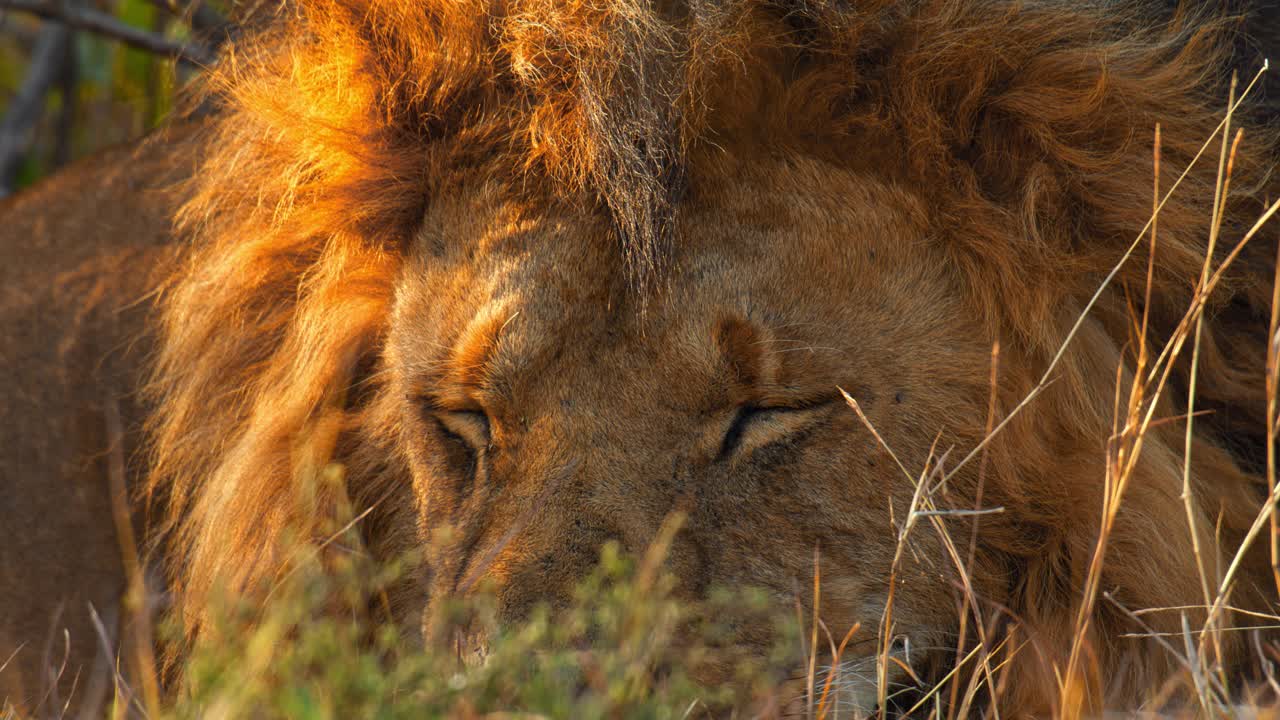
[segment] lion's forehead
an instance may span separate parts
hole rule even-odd
[[[834,169],[825,184],[811,181],[821,168],[811,162],[787,169],[746,169],[722,183],[697,185],[676,222],[681,238],[664,269],[663,281],[644,296],[637,294],[607,225],[594,218],[546,214],[485,189],[435,210],[410,269],[404,275],[392,335],[398,361],[430,382],[447,381],[448,371],[484,365],[483,379],[519,395],[617,396],[620,387],[690,409],[717,403],[715,385],[726,363],[717,333],[728,318],[754,328],[751,342],[784,359],[791,379],[835,382],[852,369],[873,374],[875,364],[893,363],[896,349],[914,345],[932,329],[961,326],[947,315],[953,290],[940,273],[911,198],[886,184]],[[699,391],[673,392],[675,386],[703,388]]]
[[[417,269],[409,279],[429,291],[432,299],[468,296],[475,313],[485,303],[509,302],[512,296],[547,309],[547,314],[610,315],[614,327],[628,317],[678,321],[714,306],[753,306],[757,312],[789,318],[791,308],[829,306],[833,292],[851,296],[901,292],[901,276],[926,263],[906,261],[929,259],[931,249],[918,198],[878,179],[811,160],[794,159],[786,163],[755,163],[723,170],[694,182],[673,223],[676,236],[650,297],[635,298],[627,261],[609,223],[592,214],[572,215],[527,203],[487,184],[439,203],[427,216],[418,242]]]

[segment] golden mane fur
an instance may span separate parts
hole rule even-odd
[[[377,412],[384,339],[405,247],[433,202],[467,179],[484,178],[538,203],[593,215],[608,223],[618,258],[640,298],[663,292],[670,250],[682,242],[674,219],[687,189],[714,178],[722,154],[760,153],[873,172],[885,184],[917,192],[935,232],[945,234],[948,274],[964,289],[967,311],[1006,344],[1000,403],[1006,413],[1035,383],[1079,311],[1152,214],[1152,132],[1162,126],[1161,189],[1170,188],[1223,118],[1224,21],[1179,16],[1159,26],[1117,3],[960,0],[833,2],[562,0],[302,0],[251,38],[235,44],[206,83],[218,109],[199,145],[201,172],[183,189],[182,230],[192,241],[162,297],[159,354],[151,387],[152,495],[164,501],[173,574],[190,634],[196,634],[212,588],[248,588],[277,571],[280,534],[313,521],[315,509],[294,499],[294,480],[334,458],[346,464],[352,495],[366,507],[406,473],[393,449],[395,430]],[[1049,557],[1026,571],[1008,605],[1040,609],[1048,634],[1069,632],[1071,603],[1060,596],[1081,584],[1082,567],[1045,547],[1091,548],[1098,521],[1070,524],[1062,507],[1095,516],[1097,488],[1028,486],[1016,468],[1056,462],[1047,435],[1064,426],[1110,427],[1115,370],[1090,359],[1087,333],[1064,356],[1052,396],[992,444],[987,492],[1015,519],[984,524],[981,542],[1013,557]],[[1257,462],[1265,426],[1262,385],[1272,252],[1259,241],[1217,291],[1200,361],[1197,406],[1218,411],[1196,424],[1202,443],[1230,448],[1243,468]],[[1217,167],[1210,156],[1195,166],[1160,213],[1149,340],[1160,344],[1173,333],[1191,299],[1209,235]],[[1235,163],[1223,237],[1234,238],[1257,217],[1272,158],[1272,139],[1249,127]],[[1131,310],[1142,310],[1145,262],[1126,263],[1095,310],[1111,340],[1131,345]],[[1211,518],[1222,513],[1224,537],[1237,537],[1257,509],[1255,489],[1240,481],[1213,494]],[[1133,568],[1131,580],[1160,588],[1160,568]],[[976,484],[967,480],[951,490],[971,504]],[[1169,384],[1185,389],[1185,368]],[[1221,457],[1227,476],[1245,477]]]

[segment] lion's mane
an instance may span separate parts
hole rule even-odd
[[[1003,383],[1027,391],[1057,349],[1077,311],[1145,226],[1152,212],[1152,130],[1162,127],[1161,188],[1169,189],[1219,125],[1226,104],[1221,82],[1229,22],[1180,16],[1155,24],[1112,2],[1059,3],[946,0],[839,2],[561,0],[300,0],[258,33],[233,45],[206,82],[206,96],[218,107],[196,151],[203,169],[183,191],[182,227],[190,245],[161,302],[161,341],[151,392],[159,411],[151,425],[154,465],[149,491],[165,505],[167,550],[189,633],[197,633],[211,588],[244,589],[278,571],[280,534],[312,522],[317,505],[298,502],[295,479],[334,458],[344,462],[356,503],[367,505],[406,484],[393,421],[378,414],[380,346],[403,252],[430,202],[464,180],[483,176],[539,201],[607,217],[637,293],[658,292],[681,195],[714,171],[717,152],[815,155],[920,191],[973,309],[1028,367],[1002,367]],[[1195,425],[1213,443],[1230,437],[1240,463],[1255,463],[1262,440],[1265,319],[1270,300],[1270,252],[1258,245],[1218,289],[1203,343],[1197,407],[1218,410]],[[1209,235],[1216,169],[1212,154],[1193,168],[1160,215],[1149,333],[1152,343],[1168,339],[1190,301]],[[991,463],[1054,462],[1046,428],[1112,422],[1096,408],[1109,405],[1115,370],[1087,361],[1087,347],[1066,353],[1057,381],[1071,400],[1029,409],[1045,421],[1028,421],[991,450]],[[1097,526],[1064,527],[1062,505],[1096,496],[1074,487],[1032,487],[996,467],[988,481],[1023,526],[1042,529],[1036,542],[991,530],[981,540],[1011,555],[1055,557],[1053,547],[1090,548]],[[1225,238],[1257,217],[1272,141],[1251,128],[1235,163]],[[1147,269],[1141,259],[1124,265],[1097,310],[1118,345],[1130,340],[1129,308],[1141,310]],[[1051,598],[1079,586],[1078,565],[1047,562],[1028,574],[1011,606],[1057,608],[1068,624],[1070,604]],[[1228,531],[1248,523],[1241,510],[1223,505]],[[1161,586],[1160,569],[1144,568],[1132,581]],[[1184,370],[1170,384],[1186,387]]]

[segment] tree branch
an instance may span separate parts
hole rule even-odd
[[[184,7],[176,0],[149,0],[153,5],[162,9],[180,19],[191,28],[210,50],[215,50],[231,37],[234,26],[216,10],[201,0],[194,0]]]
[[[75,41],[73,36],[65,48],[61,71],[55,82],[62,97],[55,125],[55,138],[52,169],[57,169],[65,165],[71,160],[73,151],[73,139],[78,111],[79,101],[77,92],[80,75],[75,55]]]
[[[32,53],[27,73],[0,126],[0,198],[12,192],[12,181],[28,150],[33,129],[42,115],[46,92],[63,72],[63,66],[69,59],[70,30],[64,25],[50,24],[41,29]]]
[[[202,45],[177,43],[143,30],[128,25],[107,14],[87,8],[75,7],[52,0],[0,0],[0,8],[28,13],[72,27],[115,39],[138,49],[171,57],[195,65],[211,65],[215,59],[214,55]]]

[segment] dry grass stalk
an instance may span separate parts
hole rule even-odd
[[[993,431],[997,412],[1000,345],[997,339],[992,346],[989,385],[990,390],[986,424],[984,436],[990,436]],[[963,663],[962,659],[970,657],[965,652],[965,645],[967,637],[967,624],[971,600],[970,594],[966,593],[962,599],[956,654],[957,669]],[[981,510],[987,469],[988,454],[984,451],[981,456],[974,505],[975,512]],[[968,552],[965,566],[970,569],[974,566],[977,546],[980,518],[975,516],[971,526]],[[960,685],[958,676],[951,686],[947,718],[951,720],[955,717],[957,696]],[[974,691],[972,682],[967,697]]]
[[[1273,291],[1267,343],[1265,388],[1267,400],[1266,423],[1266,474],[1269,497],[1276,498],[1276,458],[1277,412],[1278,380],[1280,382],[1280,337],[1277,333],[1280,328],[1280,244],[1277,250],[1276,275],[1273,279]],[[1270,554],[1274,583],[1277,592],[1280,596],[1280,533],[1275,513],[1270,516]]]
[[[127,616],[132,616],[131,648],[142,691],[143,704],[149,717],[159,717],[161,706],[151,609],[141,561],[138,554],[130,512],[125,478],[124,431],[118,404],[114,396],[108,395],[103,404],[110,450],[108,461],[112,511],[127,581],[124,603]]]
[[[964,715],[976,694],[978,682],[985,682],[992,697],[998,697],[994,671],[989,662],[989,644],[967,568],[958,551],[942,519],[948,516],[971,516],[975,518],[987,512],[1000,512],[1000,508],[988,509],[976,508],[972,511],[940,511],[933,501],[933,493],[944,485],[947,476],[944,470],[945,452],[940,458],[936,452],[940,434],[935,439],[919,476],[914,479],[888,444],[867,417],[856,400],[841,388],[842,396],[877,442],[891,457],[906,478],[913,481],[915,490],[903,524],[900,529],[889,575],[889,588],[880,628],[880,652],[877,662],[877,702],[881,718],[887,711],[888,664],[897,659],[891,654],[894,637],[892,620],[897,571],[911,532],[920,518],[925,518],[933,525],[960,579],[966,608],[973,611],[975,618],[974,626],[980,640],[974,651],[978,657],[981,671],[972,675],[961,714]],[[999,709],[993,705],[990,712],[999,719]],[[904,670],[910,674],[912,669],[899,661]],[[934,696],[940,684],[927,696]],[[930,483],[936,475],[938,483]]]
[[[975,627],[981,635],[983,625],[968,577],[975,541],[971,538],[968,562],[962,561],[941,518],[950,513],[936,509],[930,491],[940,489],[959,468],[984,453],[990,440],[1047,387],[1061,358],[1100,296],[1150,230],[1147,282],[1137,344],[1138,363],[1127,394],[1123,393],[1122,367],[1117,369],[1114,434],[1107,450],[1103,513],[1098,541],[1090,563],[1067,667],[1058,669],[1061,702],[1058,710],[1062,717],[1077,717],[1087,693],[1084,662],[1094,651],[1089,647],[1090,619],[1097,602],[1109,538],[1148,431],[1162,422],[1153,417],[1174,365],[1188,339],[1192,340],[1192,351],[1182,494],[1200,577],[1207,614],[1203,628],[1193,631],[1184,612],[1183,653],[1165,642],[1166,648],[1186,669],[1202,710],[1211,714],[1228,706],[1228,680],[1223,676],[1220,620],[1229,600],[1230,583],[1245,551],[1264,522],[1271,521],[1273,570],[1280,590],[1280,568],[1275,516],[1271,509],[1280,494],[1275,485],[1275,444],[1268,443],[1268,480],[1272,502],[1265,504],[1244,543],[1218,583],[1216,595],[1212,592],[1193,508],[1189,473],[1196,376],[1204,312],[1210,295],[1243,248],[1280,207],[1273,203],[1217,267],[1213,267],[1234,161],[1243,135],[1239,130],[1231,140],[1231,116],[1269,68],[1264,65],[1237,99],[1234,77],[1226,117],[1166,193],[1160,193],[1160,130],[1157,126],[1153,154],[1153,212],[1147,224],[1085,306],[1039,381],[1011,412],[994,425],[994,406],[989,414],[986,437],[945,474],[934,460],[937,441],[919,478],[914,478],[879,434],[854,399],[845,392],[846,401],[916,489],[899,534],[880,631],[880,655],[877,665],[877,695],[881,714],[886,710],[888,669],[892,656],[892,618],[896,571],[910,533],[919,517],[930,518],[959,573],[963,590],[961,626],[967,628],[969,609],[974,608]],[[1222,134],[1211,234],[1194,298],[1174,333],[1152,362],[1147,340],[1160,211],[1218,134]],[[951,683],[948,716],[966,715],[979,682],[987,682],[992,698],[1000,696],[995,674],[1012,659],[1015,648],[993,669],[986,659],[1007,646],[1007,639],[989,651],[984,637],[973,650],[965,654],[963,629],[954,666],[910,711],[917,711],[929,698],[936,698],[943,683]],[[1268,438],[1276,437],[1277,332],[1280,314],[1273,306],[1268,364]],[[964,703],[958,704],[959,671],[981,651],[982,667],[971,676]],[[992,386],[994,399],[998,348],[993,348]],[[1280,285],[1278,281],[1274,306],[1280,307]],[[941,477],[935,486],[928,482],[935,473]],[[1141,615],[1125,609],[1136,621]],[[979,503],[972,514],[984,512]]]
[[[1242,137],[1239,132],[1229,147],[1227,141],[1231,117],[1239,102],[1234,96],[1234,89],[1226,116],[1218,129],[1223,135],[1211,233],[1202,272],[1190,307],[1145,376],[1147,349],[1145,306],[1142,324],[1144,332],[1139,334],[1138,367],[1122,413],[1118,401],[1122,382],[1119,368],[1117,374],[1117,429],[1109,443],[1104,491],[1104,510],[1097,543],[1090,564],[1067,667],[1060,675],[1063,716],[1072,718],[1080,712],[1078,700],[1088,694],[1082,665],[1090,635],[1090,622],[1098,596],[1108,541],[1158,403],[1175,363],[1187,339],[1193,337],[1193,354],[1188,406],[1183,495],[1206,604],[1210,608],[1198,644],[1193,642],[1187,618],[1183,615],[1186,655],[1177,655],[1193,681],[1197,700],[1205,712],[1225,706],[1225,677],[1211,683],[1210,676],[1223,674],[1221,645],[1217,622],[1229,591],[1229,583],[1251,538],[1247,538],[1219,587],[1217,598],[1212,600],[1192,509],[1188,466],[1191,449],[1191,424],[1194,416],[1195,368],[1198,358],[1199,335],[1208,298],[1226,270],[1266,221],[1274,214],[1278,206],[1273,204],[1212,273],[1212,259],[1221,225],[1234,158]],[[1151,256],[1153,262],[1156,243],[1155,229],[1162,201],[1157,203],[1147,227],[1152,229]],[[1264,65],[1240,99],[1244,98],[1266,69]],[[1146,293],[1149,299],[1152,269],[1149,263]],[[1207,652],[1206,642],[1212,639],[1214,652]],[[1157,131],[1156,159],[1158,172],[1159,136]]]

